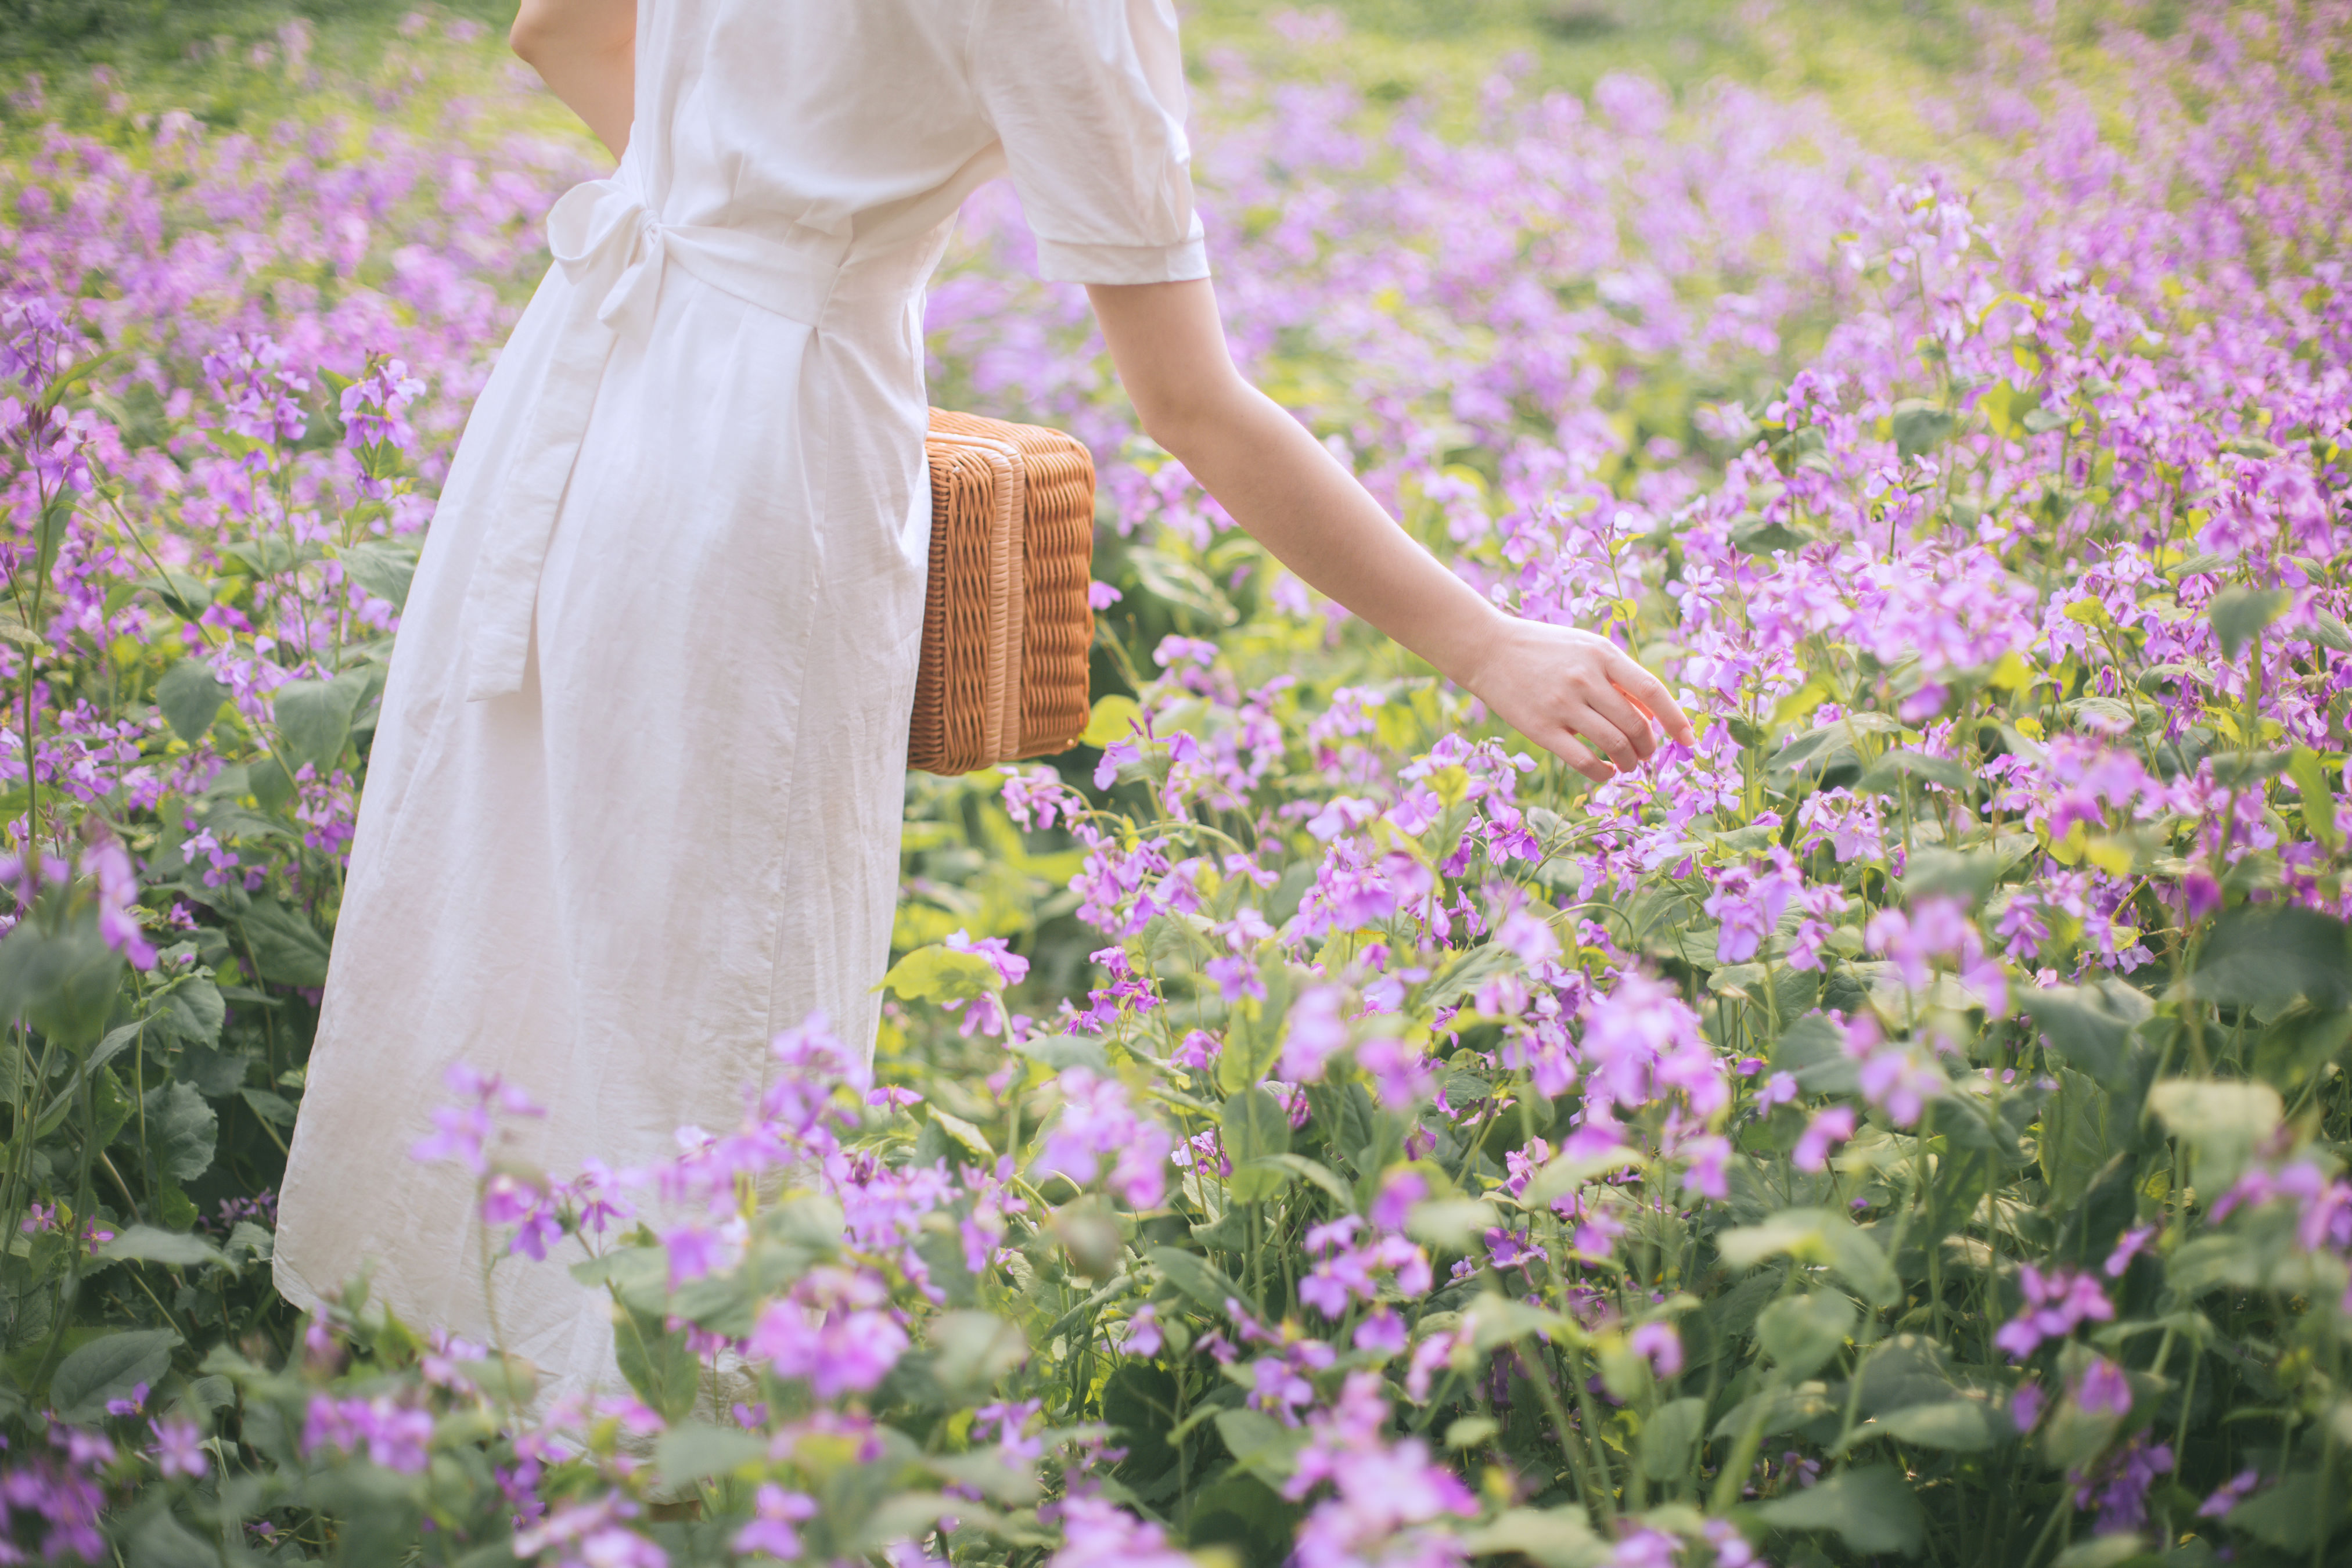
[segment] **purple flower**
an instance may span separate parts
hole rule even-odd
[[[1340,1006],[1343,993],[1336,986],[1316,985],[1304,988],[1291,1006],[1279,1068],[1282,1078],[1294,1082],[1317,1082],[1322,1080],[1330,1059],[1347,1047],[1348,1029]]]
[[[152,1428],[157,1442],[152,1452],[162,1476],[167,1479],[176,1476],[200,1480],[207,1472],[209,1460],[203,1445],[202,1433],[194,1421],[171,1416],[155,1422]]]
[[[814,1517],[818,1510],[814,1500],[770,1482],[763,1482],[757,1488],[753,1520],[739,1531],[733,1541],[734,1551],[746,1555],[760,1552],[787,1562],[797,1559],[802,1552],[801,1542],[793,1526]]]
[[[1678,1376],[1684,1364],[1683,1349],[1678,1332],[1673,1324],[1662,1321],[1638,1325],[1629,1336],[1629,1345],[1633,1352],[1648,1358],[1657,1377],[1663,1380]]]
[[[2067,1337],[2084,1321],[2112,1321],[2115,1309],[2093,1276],[2062,1268],[2045,1274],[2032,1265],[2024,1265],[2020,1270],[2020,1284],[2025,1297],[2024,1310],[1998,1331],[1993,1342],[2014,1360],[2025,1360],[2046,1340]]]
[[[1081,1493],[1066,1499],[1060,1508],[1064,1543],[1048,1561],[1048,1568],[1194,1568],[1192,1556],[1171,1546],[1160,1526],[1144,1521],[1106,1500]]]
[[[2086,1411],[2093,1414],[2126,1415],[2132,1407],[2132,1394],[2128,1378],[2122,1369],[2104,1357],[2093,1357],[2074,1388],[2075,1401]]]
[[[834,1266],[819,1266],[796,1283],[787,1297],[768,1304],[745,1346],[750,1356],[769,1362],[779,1376],[807,1380],[816,1397],[828,1400],[845,1393],[869,1391],[882,1381],[908,1346],[906,1331],[886,1309],[887,1292],[879,1280],[869,1275]]]
[[[1849,1107],[1830,1107],[1816,1112],[1810,1118],[1792,1152],[1791,1160],[1797,1169],[1816,1173],[1825,1169],[1831,1146],[1852,1137],[1855,1125],[1855,1115]]]
[[[1059,1174],[1084,1187],[1101,1178],[1133,1208],[1155,1206],[1164,1195],[1167,1166],[1175,1141],[1159,1123],[1134,1112],[1124,1087],[1115,1079],[1100,1078],[1086,1068],[1071,1068],[1059,1076],[1064,1109],[1047,1137],[1034,1169],[1041,1175]]]

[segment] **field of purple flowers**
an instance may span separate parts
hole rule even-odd
[[[456,431],[543,258],[539,220],[586,163],[467,24],[418,16],[362,65],[318,64],[300,27],[230,61],[289,105],[281,122],[200,117],[117,79],[15,85],[0,170],[0,778],[12,906],[0,952],[0,1562],[622,1567],[776,1560],[1096,1568],[1752,1564],[2312,1565],[2352,1552],[2352,949],[2344,882],[2352,722],[2352,5],[2276,1],[1979,18],[1969,66],[1905,109],[1941,155],[1899,156],[1823,99],[1617,70],[1571,95],[1516,56],[1451,94],[1374,74],[1336,11],[1275,15],[1272,49],[1198,51],[1195,162],[1236,353],[1434,549],[1501,604],[1614,635],[1685,692],[1700,744],[1593,789],[1283,572],[1133,426],[1076,291],[1035,284],[1011,196],[982,191],[929,303],[935,401],[1074,429],[1103,471],[1096,714],[1084,748],[1043,764],[908,785],[905,883],[881,1052],[869,1068],[813,1023],[776,1040],[777,1082],[657,1171],[538,1172],[504,1153],[533,1088],[461,1072],[420,1157],[466,1162],[518,1268],[562,1267],[613,1300],[626,1387],[554,1405],[512,1358],[389,1319],[357,1280],[324,1321],[300,1321],[268,1289],[272,1213],[389,642]]]

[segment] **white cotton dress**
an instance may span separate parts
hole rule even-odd
[[[465,429],[406,606],[376,732],[318,1034],[281,1195],[274,1268],[282,1293],[306,1309],[368,1268],[375,1294],[408,1322],[491,1342],[472,1175],[413,1159],[455,1062],[502,1076],[544,1106],[509,1151],[563,1180],[593,1158],[622,1170],[669,1158],[680,1125],[731,1128],[771,1064],[770,1037],[820,1010],[852,1046],[869,1052],[896,894],[907,730],[918,658],[929,529],[921,294],[967,193],[1009,171],[1050,279],[1144,284],[1207,275],[1189,180],[1181,66],[1171,0],[639,0],[635,127],[618,172],[566,195],[549,218],[554,265],[516,328]],[[493,1273],[496,1337],[541,1370],[543,1394],[618,1388],[606,1300],[569,1278],[570,1243],[542,1262],[508,1256]]]

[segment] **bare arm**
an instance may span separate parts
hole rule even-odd
[[[1184,465],[1239,522],[1295,573],[1480,697],[1504,721],[1596,781],[1635,766],[1656,749],[1652,717],[1678,741],[1691,742],[1692,728],[1664,685],[1603,637],[1507,616],[1442,566],[1298,423],[1245,381],[1232,363],[1208,280],[1090,288],[1089,294],[1119,375],[1149,435]]]
[[[534,68],[557,97],[576,112],[617,160],[625,151],[634,117],[635,0],[522,0],[509,37],[513,51]]]

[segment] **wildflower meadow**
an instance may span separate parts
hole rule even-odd
[[[621,1377],[593,1399],[550,1400],[519,1359],[391,1316],[357,1279],[313,1319],[271,1291],[272,1218],[392,637],[464,415],[540,272],[548,205],[597,165],[471,13],[244,26],[147,71],[59,53],[0,82],[0,1563],[637,1568],[766,1562],[1073,1568],[2309,1565],[2352,1563],[2352,951],[2345,882],[2352,705],[2352,6],[2339,0],[1988,5],[1927,71],[1889,42],[1879,95],[1806,79],[1807,7],[1722,9],[1700,68],[1605,57],[1629,5],[1528,5],[1526,49],[1416,48],[1386,28],[1398,3],[1208,17],[1192,40],[1194,171],[1235,354],[1456,572],[1503,605],[1615,637],[1679,691],[1699,741],[1596,788],[1283,571],[1134,426],[1077,289],[1039,284],[1010,191],[980,191],[928,302],[934,403],[1071,429],[1100,468],[1094,720],[1079,750],[982,775],[908,778],[897,945],[870,1065],[814,1019],[774,1040],[775,1070],[652,1170],[535,1170],[514,1155],[536,1087],[461,1067],[415,1153],[470,1169],[506,1268],[563,1268],[613,1309]]]

